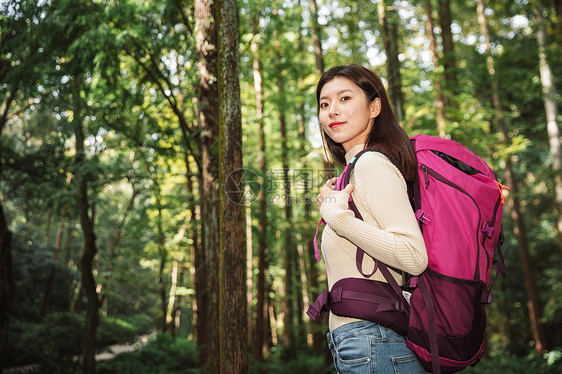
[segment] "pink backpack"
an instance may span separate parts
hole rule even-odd
[[[321,318],[330,309],[334,314],[369,320],[393,329],[406,337],[408,347],[417,355],[425,370],[436,373],[460,371],[479,362],[483,352],[486,317],[485,305],[492,301],[491,289],[499,271],[505,278],[505,268],[500,246],[503,242],[502,217],[504,198],[501,189],[508,188],[498,183],[492,170],[482,159],[457,142],[419,134],[411,139],[418,161],[418,181],[409,187],[414,213],[420,224],[428,254],[428,267],[419,277],[410,277],[408,284],[400,287],[383,263],[375,261],[388,283],[366,279],[373,274],[364,274],[361,265],[365,253],[358,247],[356,258],[357,267],[365,279],[345,278],[335,283],[331,290],[321,294],[307,312],[312,319]],[[351,173],[358,158],[367,151],[381,151],[375,147],[363,150],[350,161],[338,179],[336,189],[341,191],[349,182]],[[358,218],[362,219],[351,197],[348,205]],[[491,270],[496,262],[496,276],[491,281]],[[315,237],[316,258],[320,259]],[[494,259],[497,250],[499,262]]]

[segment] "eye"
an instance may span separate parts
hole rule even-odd
[[[322,102],[324,103],[320,103],[320,108],[326,108],[328,105],[328,103]]]
[[[339,100],[343,101],[347,101],[351,99],[351,97],[349,96],[344,96]]]

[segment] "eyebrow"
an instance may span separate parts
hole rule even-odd
[[[353,90],[351,89],[344,89],[339,91],[338,91],[336,95],[337,96],[341,95],[341,94],[346,92],[348,91],[353,92]],[[325,96],[323,96],[318,99],[320,100],[326,99],[329,97]]]

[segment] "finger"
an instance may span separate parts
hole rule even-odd
[[[352,184],[348,184],[342,191],[348,194],[351,194],[354,189],[354,185]]]
[[[328,179],[325,183],[325,185],[324,186],[329,188],[333,188],[332,187],[334,184],[335,183],[333,179]]]

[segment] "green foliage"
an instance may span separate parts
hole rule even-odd
[[[68,310],[71,301],[73,288],[72,284],[77,275],[75,272],[57,263],[52,257],[53,249],[40,247],[36,244],[42,240],[27,236],[27,246],[22,248],[16,247],[14,250],[13,273],[17,291],[15,295],[12,316],[23,321],[37,321],[46,290],[47,281],[52,271],[55,275],[52,290],[49,300],[49,311],[59,312]]]
[[[554,350],[541,356],[533,354],[529,354],[521,356],[515,355],[502,354],[498,352],[492,357],[484,359],[474,367],[467,368],[464,372],[469,373],[503,374],[504,373],[522,374],[531,372],[539,374],[553,374],[560,373],[562,369],[562,352],[559,350]]]
[[[23,322],[15,318],[11,327],[10,345],[8,350],[9,366],[32,364],[39,364],[44,372],[57,373],[69,373],[76,369],[77,363],[77,357],[81,354],[84,324],[84,314],[68,312],[58,312],[47,315],[45,319],[38,324],[33,322]],[[99,324],[96,342],[97,350],[101,351],[104,347],[115,344],[125,344],[135,341],[139,335],[138,326],[142,326],[140,323],[136,326],[122,319],[116,318],[108,318],[101,316]],[[131,316],[128,320],[136,322],[146,318],[142,316]]]
[[[57,373],[72,373],[77,364],[75,359],[81,352],[84,318],[76,313],[65,312],[49,314],[41,324],[22,322],[16,323],[11,333],[9,351],[7,357],[14,362],[8,362],[9,365],[40,364],[42,372]]]
[[[96,371],[99,374],[195,374],[204,372],[198,367],[197,348],[193,341],[186,339],[177,338],[175,339],[165,334],[159,334],[139,350],[120,354],[110,361],[98,363]]]
[[[97,331],[97,346],[104,347],[115,344],[123,344],[134,341],[140,334],[137,328],[137,326],[122,319],[110,317],[101,318]]]
[[[326,357],[322,355],[323,351],[321,352],[314,351],[311,347],[305,347],[299,350],[296,359],[288,361],[283,358],[287,355],[284,347],[274,347],[270,356],[262,362],[250,361],[250,374],[270,373],[275,374],[300,373],[319,374],[326,374],[335,372],[332,362],[326,363]]]

